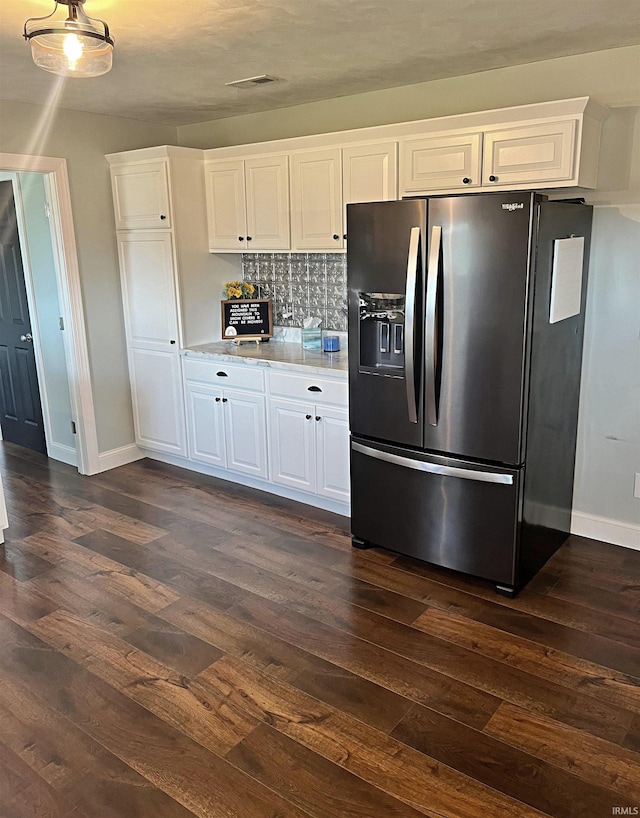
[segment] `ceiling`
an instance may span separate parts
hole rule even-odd
[[[640,2],[636,0],[381,0],[129,0],[86,0],[85,13],[107,20],[116,41],[113,70],[102,78],[65,80],[57,101],[62,107],[177,126],[497,68],[640,43]],[[58,79],[37,68],[31,61],[29,48],[21,36],[26,17],[46,15],[54,8],[54,0],[0,0],[0,98],[47,104]],[[245,90],[224,87],[226,82],[263,74],[277,76],[278,82]]]

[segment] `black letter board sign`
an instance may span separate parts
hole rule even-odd
[[[273,334],[272,299],[232,299],[221,301],[222,315],[222,331],[224,339],[240,341],[245,340],[255,340],[271,338]]]

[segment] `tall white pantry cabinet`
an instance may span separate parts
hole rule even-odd
[[[183,346],[209,341],[211,337],[211,315],[221,297],[210,273],[211,261],[208,249],[202,151],[169,146],[107,155],[111,172],[135,433],[136,442],[141,448],[183,457],[188,456],[181,370],[179,353]]]

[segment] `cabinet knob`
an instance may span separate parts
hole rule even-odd
[[[310,420],[312,416],[311,414],[306,414],[306,416],[305,416],[307,420]]]
[[[222,398],[222,402],[224,403],[228,402],[228,399],[226,398]]]
[[[219,397],[215,397],[215,402],[220,402],[221,400],[221,398]]]
[[[343,234],[343,239],[346,240],[347,238],[347,234],[345,234],[347,233]]]
[[[321,419],[321,416],[315,416],[315,420],[318,421],[322,420]]]
[[[334,234],[333,237],[334,240],[339,240],[339,238],[340,238],[338,234]]]
[[[170,342],[171,345],[175,345],[176,343],[177,342],[173,339],[171,339]]]
[[[463,184],[470,184],[471,180],[469,177],[464,177],[462,180]]]
[[[238,240],[239,242],[243,242],[245,240],[244,237],[240,236],[239,235]]]
[[[251,235],[246,237],[247,242],[250,242],[252,239]]]
[[[497,177],[494,175],[490,175],[489,177],[489,181],[491,182],[495,182],[497,181]]]
[[[166,215],[162,214],[160,216],[161,221],[162,220],[166,220]]]

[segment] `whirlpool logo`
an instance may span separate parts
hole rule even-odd
[[[524,203],[502,203],[502,209],[508,211],[513,211],[517,210],[524,209]]]

